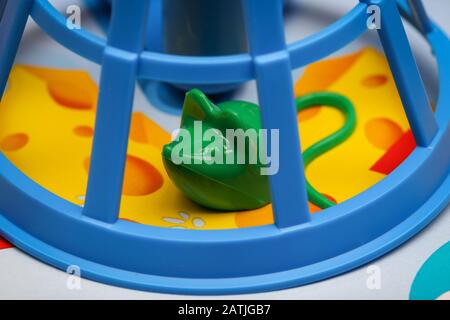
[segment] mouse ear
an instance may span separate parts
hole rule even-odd
[[[187,93],[185,99],[183,107],[182,121],[181,125],[194,121],[201,121],[210,119],[218,117],[221,111],[218,107],[211,102],[203,92],[197,89],[193,89]]]

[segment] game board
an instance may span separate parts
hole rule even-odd
[[[42,56],[34,63],[24,54],[19,58],[11,76],[6,94],[0,109],[0,146],[4,154],[28,176],[45,188],[65,199],[78,205],[83,206],[87,179],[88,162],[93,130],[97,91],[96,72],[73,57],[61,59],[57,66]],[[325,194],[335,201],[341,203],[379,182],[402,162],[415,146],[392,76],[383,54],[377,49],[361,45],[308,67],[300,73],[295,73],[296,94],[300,95],[319,90],[336,91],[351,98],[355,103],[358,113],[358,127],[352,138],[312,164],[306,173],[308,178]],[[162,145],[170,141],[171,130],[175,129],[179,120],[177,116],[169,116],[154,110],[142,96],[138,101],[133,118],[120,219],[160,227],[202,229],[231,229],[265,225],[273,223],[271,206],[249,212],[218,214],[204,209],[187,200],[171,183],[162,165],[160,154]],[[322,106],[299,114],[298,119],[303,149],[330,133],[343,122],[336,111]],[[444,243],[440,237],[425,251],[436,250]],[[428,298],[446,297],[445,288]],[[239,98],[253,99],[251,90],[246,90],[244,96]],[[320,214],[320,209],[309,204],[313,214]],[[8,243],[0,239],[0,249],[10,247]],[[2,260],[1,254],[16,249],[8,249],[0,253],[0,260],[7,265],[8,261]],[[359,150],[349,159],[349,150]],[[449,224],[445,216],[439,223]],[[422,296],[411,293],[411,299]],[[61,48],[54,48],[58,55]]]

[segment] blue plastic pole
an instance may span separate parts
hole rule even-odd
[[[7,2],[7,0],[0,0],[0,23],[3,17],[3,14],[5,10]]]
[[[85,205],[83,214],[92,218],[109,223],[114,223],[117,219],[119,213],[127,151],[130,126],[134,96],[139,54],[143,50],[148,12],[148,0],[136,0],[132,1],[114,0],[113,5],[112,21],[108,36],[108,46],[105,50],[100,84],[100,89],[93,146],[90,166],[89,179]]]
[[[418,146],[425,147],[429,145],[435,136],[438,130],[437,123],[435,118],[421,77],[409,43],[407,37],[396,2],[391,0],[359,0],[365,3],[379,6],[381,11],[381,27],[379,30],[379,35],[386,55],[388,60],[411,128]]]
[[[164,48],[163,41],[164,28],[163,27],[163,0],[151,0],[149,4],[149,11],[147,29],[147,38],[146,47],[149,51],[156,52],[163,52]]]
[[[276,225],[280,228],[289,227],[310,221],[303,164],[298,131],[297,116],[294,97],[290,58],[286,48],[282,10],[282,1],[243,0],[244,12],[251,54],[253,57],[258,89],[259,101],[261,108],[263,128],[270,130],[279,130],[279,170],[277,174],[270,176],[271,193]]]
[[[33,4],[33,0],[0,0],[0,100],[1,100],[18,48],[30,12]]]

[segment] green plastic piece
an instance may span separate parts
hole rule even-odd
[[[271,202],[268,176],[260,174],[263,167],[259,156],[254,162],[249,155],[266,154],[258,149],[261,137],[257,134],[246,135],[245,143],[240,145],[244,148],[239,149],[238,139],[230,139],[227,129],[242,129],[244,133],[249,129],[253,129],[255,133],[260,133],[261,125],[260,110],[258,106],[249,102],[237,101],[226,102],[218,105],[213,104],[200,90],[195,89],[188,92],[184,103],[181,124],[182,131],[175,140],[164,146],[162,154],[164,164],[169,176],[178,188],[188,197],[195,202],[211,209],[225,211],[250,210],[262,207]],[[346,118],[345,124],[341,129],[310,147],[303,154],[305,166],[309,165],[313,160],[345,141],[354,131],[356,124],[356,117],[353,105],[347,98],[334,93],[322,92],[299,97],[296,101],[298,111],[321,105],[334,107],[342,111]],[[307,190],[310,201],[322,208],[327,208],[335,204],[307,183]],[[210,132],[210,128],[216,133],[210,141],[203,134]],[[245,161],[238,161],[243,151],[245,156]],[[218,152],[219,145],[224,147]],[[215,159],[215,164],[210,163]]]
[[[334,148],[348,139],[353,133],[356,127],[357,122],[355,109],[351,101],[347,98],[339,94],[327,92],[320,92],[303,96],[296,99],[297,110],[300,111],[316,106],[326,106],[333,107],[339,110],[344,114],[345,120],[344,126],[335,132],[309,147],[308,149],[303,152],[304,165],[306,169],[315,159]],[[315,189],[306,179],[308,197],[310,201],[322,209],[326,209],[335,205],[335,203],[330,200]]]

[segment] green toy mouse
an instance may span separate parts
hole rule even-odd
[[[183,108],[180,130],[172,142],[164,146],[162,152],[163,162],[169,176],[174,183],[188,198],[201,205],[214,210],[227,211],[235,211],[256,209],[271,203],[269,180],[264,171],[269,165],[265,152],[266,139],[263,133],[259,106],[245,101],[230,101],[215,105],[198,88],[187,92]],[[356,126],[356,117],[354,105],[344,96],[329,92],[320,92],[303,96],[296,99],[297,110],[301,111],[316,106],[328,106],[336,108],[342,112],[346,118],[344,126],[334,133],[311,146],[303,154],[305,168],[315,159],[343,142],[350,137]],[[309,201],[324,209],[336,205],[316,190],[307,181],[307,189]]]

